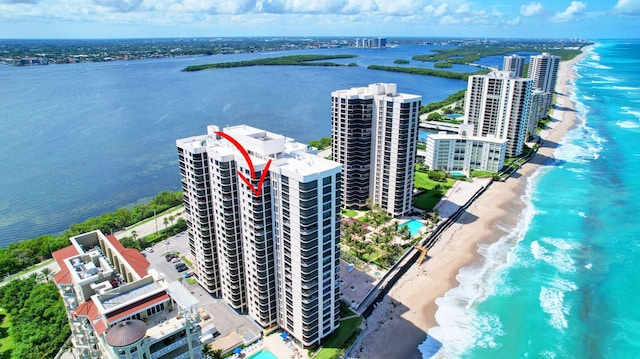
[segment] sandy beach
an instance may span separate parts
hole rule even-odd
[[[525,204],[522,199],[525,192],[528,178],[547,160],[552,157],[555,149],[565,133],[575,124],[577,119],[573,104],[569,98],[571,80],[575,75],[572,67],[586,55],[586,50],[578,57],[560,64],[556,89],[557,95],[556,105],[549,128],[541,133],[542,144],[537,154],[505,182],[494,182],[485,193],[476,200],[462,217],[443,234],[438,242],[429,253],[429,260],[419,266],[415,265],[402,277],[368,319],[366,329],[357,347],[350,353],[352,357],[363,358],[422,358],[417,346],[425,340],[427,331],[438,324],[435,318],[437,308],[436,299],[443,296],[448,290],[459,286],[456,276],[461,268],[481,262],[483,258],[478,252],[478,245],[496,242],[507,233],[499,228],[515,228]]]

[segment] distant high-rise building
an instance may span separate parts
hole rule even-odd
[[[354,43],[355,47],[368,48],[385,48],[387,44],[387,39],[384,37],[378,37],[376,38],[357,38]]]
[[[523,73],[524,65],[525,61],[524,57],[516,54],[512,54],[512,55],[504,57],[503,64],[503,71],[509,71],[513,72],[516,77],[522,77]]]
[[[377,83],[368,86],[332,92],[332,158],[343,165],[345,173],[343,184],[343,205],[350,208],[365,206],[368,199],[393,216],[402,216],[408,214],[412,208],[413,181],[418,135],[419,113],[422,96],[396,93],[396,84]]]
[[[207,134],[177,140],[186,218],[188,223],[189,244],[199,283],[211,293],[222,297],[231,307],[248,314],[264,327],[280,326],[304,346],[316,345],[339,326],[339,285],[338,281],[342,169],[339,164],[316,156],[313,148],[280,135],[248,126],[240,125],[221,129],[216,126],[208,126]]]
[[[539,55],[532,55],[530,58],[528,73],[528,78],[533,79],[533,89],[538,89],[544,92],[554,93],[555,89],[560,60],[559,56],[550,55],[549,53],[543,53]]]
[[[507,139],[506,156],[513,157],[520,155],[524,144],[529,116],[529,111],[532,81],[528,79],[512,77],[510,71],[503,71],[482,75],[476,75],[469,77],[465,103],[465,118],[464,123],[475,126],[473,135],[483,137],[492,136],[498,139]]]

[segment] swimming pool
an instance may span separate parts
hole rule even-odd
[[[403,224],[403,226],[407,226],[412,237],[420,233],[420,228],[424,225],[421,221],[414,219],[411,220]]]
[[[264,349],[254,354],[247,358],[250,359],[278,359],[275,355],[268,350]]]
[[[463,172],[457,171],[454,171],[450,172],[451,176],[456,177],[466,177],[466,176]]]

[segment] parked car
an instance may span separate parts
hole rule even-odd
[[[146,247],[148,248],[144,249],[150,253],[154,252],[153,248],[151,247]]]
[[[175,254],[173,253],[169,253],[165,255],[165,258],[167,262],[174,260],[172,259],[179,257]]]
[[[171,262],[173,263],[177,263],[181,261],[180,257],[175,256],[172,260],[171,258]]]
[[[180,263],[175,267],[178,272],[182,272],[187,270],[188,268],[185,263]]]

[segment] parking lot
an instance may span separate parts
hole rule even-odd
[[[222,338],[231,333],[236,333],[243,337],[254,335],[260,335],[262,328],[253,322],[249,316],[239,314],[220,299],[214,298],[197,283],[189,284],[186,280],[182,280],[182,284],[200,301],[198,308],[204,308],[212,318],[201,323],[203,333],[214,324],[221,335],[217,338]],[[186,257],[192,264],[193,261],[189,253],[188,244],[188,238],[185,231],[175,236],[171,237],[165,242],[157,244],[152,247],[152,251],[145,250],[144,254],[151,264],[151,268],[165,275],[166,281],[171,282],[177,280],[186,273],[190,272],[191,268],[182,272],[178,272],[175,268],[175,263],[169,262],[165,259],[165,254],[169,252],[177,252],[182,257]]]

